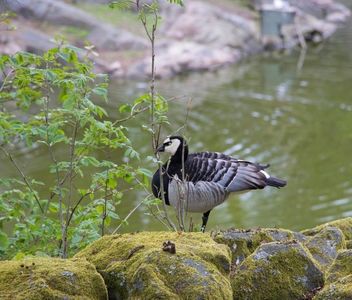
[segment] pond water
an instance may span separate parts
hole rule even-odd
[[[338,218],[352,216],[352,29],[352,21],[342,28],[330,40],[319,46],[308,48],[302,67],[298,66],[302,55],[298,50],[291,53],[257,57],[229,68],[212,73],[200,73],[156,82],[158,91],[168,97],[184,95],[188,99],[192,99],[192,107],[188,114],[185,136],[190,137],[189,145],[191,151],[207,150],[224,152],[238,158],[271,164],[270,173],[288,181],[287,187],[280,189],[268,189],[231,196],[225,203],[212,211],[207,229],[235,227],[277,226],[298,230]],[[111,86],[109,110],[113,118],[117,102],[135,99],[137,95],[146,91],[147,84],[139,82],[113,82]],[[44,179],[47,171],[46,163],[48,159],[38,150],[17,158],[26,167],[27,175]],[[146,213],[146,207],[140,207],[130,220],[124,231],[147,230],[165,230],[163,226]],[[172,102],[170,109],[171,127],[163,132],[165,136],[180,128],[186,121],[186,100]],[[139,151],[146,155],[151,153],[151,143],[136,121],[132,121],[131,137]],[[127,193],[117,212],[123,217],[143,198],[142,192]],[[16,174],[8,162],[1,160],[0,177]],[[195,223],[201,223],[201,215],[196,215],[192,217]]]

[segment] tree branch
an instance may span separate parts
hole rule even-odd
[[[9,159],[20,174],[25,183],[29,189],[32,193],[42,213],[44,214],[44,210],[40,203],[40,201],[36,193],[27,179],[27,178],[20,168],[19,167],[16,162],[13,158],[11,154],[5,150],[1,145],[0,148],[2,151]]]

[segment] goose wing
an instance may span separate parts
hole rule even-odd
[[[263,170],[269,166],[252,163],[248,161],[239,160],[222,153],[210,152],[201,152],[190,154],[185,167],[187,176],[187,180],[195,184],[198,182],[207,182],[215,183],[222,186],[226,192],[234,192],[255,189],[261,189],[270,184],[267,180],[271,177]]]

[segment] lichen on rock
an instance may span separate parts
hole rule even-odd
[[[211,239],[209,235],[201,233],[147,232],[132,234],[123,234],[103,237],[76,255],[76,257],[84,257],[95,265],[98,271],[102,274],[108,288],[110,299],[131,299],[135,298],[152,299],[232,299],[232,292],[228,275],[230,271],[231,254],[227,246],[218,244]],[[162,250],[165,241],[172,241],[175,245],[176,254],[170,253]]]
[[[311,236],[315,235],[327,227],[336,227],[340,229],[344,235],[345,239],[348,240],[352,240],[352,217],[348,217],[348,218],[341,219],[329,222],[318,226],[311,229],[303,230],[302,233],[307,236]]]
[[[305,236],[300,233],[287,230],[283,229],[273,228],[260,228],[247,230],[239,229],[233,229],[223,230],[213,233],[213,238],[217,243],[225,244],[229,246],[233,254],[233,263],[238,264],[244,260],[248,256],[255,251],[260,244],[265,243],[276,241],[280,242],[283,241],[287,241],[295,239],[299,241],[302,241],[306,239]]]
[[[331,266],[327,271],[325,287],[316,295],[315,300],[332,300],[330,299],[339,300],[343,300],[352,299],[352,250],[351,249],[347,250],[340,250],[334,262]]]
[[[95,269],[95,267],[84,259],[79,259],[67,260],[55,258],[42,258],[34,257],[18,261],[0,261],[0,298],[3,300],[23,299],[28,300],[76,299],[97,300],[107,300],[107,290],[102,277]]]
[[[325,227],[315,235],[309,238],[305,245],[309,250],[314,258],[318,261],[321,267],[325,270],[332,264],[337,255],[339,249],[344,249],[346,246],[345,239],[343,233],[339,228],[327,226]]]
[[[349,250],[343,250],[339,252],[334,262],[328,271],[327,282],[330,283],[337,280],[338,279],[352,274],[352,249],[347,249]]]
[[[257,248],[255,252],[248,256],[237,269],[232,277],[232,286],[235,299],[302,299],[308,293],[322,286],[323,284],[323,274],[307,249],[300,243],[296,241],[289,241],[285,242],[274,242],[263,244]]]
[[[352,275],[348,275],[348,276],[342,278],[328,285],[317,294],[313,299],[316,300],[348,300],[352,299]]]

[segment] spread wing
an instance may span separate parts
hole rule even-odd
[[[207,182],[216,183],[224,187],[226,192],[234,192],[255,189],[261,189],[270,184],[269,175],[263,170],[269,166],[252,163],[248,161],[240,160],[231,157],[222,153],[210,152],[201,152],[190,154],[185,165],[185,168],[187,179],[195,184],[198,182]]]

